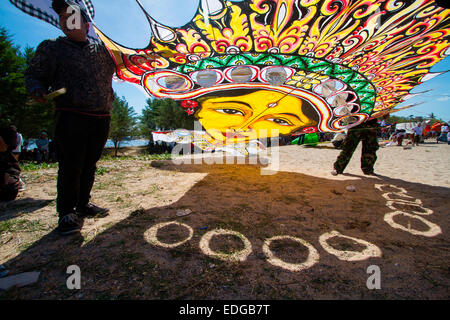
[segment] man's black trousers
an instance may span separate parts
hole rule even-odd
[[[55,134],[55,142],[57,158],[59,163],[59,167],[57,183],[57,211],[60,217],[72,212],[76,207],[81,208],[88,204],[92,187],[94,182],[97,162],[100,158],[104,147],[108,137],[110,125],[110,117],[99,117],[60,111],[56,113]]]

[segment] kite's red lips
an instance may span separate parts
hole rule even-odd
[[[224,134],[227,138],[245,138],[248,136],[244,135],[235,133],[228,132]]]

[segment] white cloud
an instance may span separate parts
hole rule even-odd
[[[450,100],[450,96],[445,96],[438,98],[437,101],[446,101]]]

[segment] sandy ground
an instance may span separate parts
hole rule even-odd
[[[301,146],[280,147],[279,156],[272,150],[272,165],[279,163],[277,172],[268,171],[265,164],[205,164],[220,159],[220,154],[205,158],[202,164],[176,164],[172,161],[115,160],[100,162],[92,199],[96,204],[111,208],[110,215],[85,220],[81,234],[61,238],[54,232],[57,222],[55,207],[57,169],[49,169],[23,173],[28,188],[13,202],[0,204],[0,263],[9,269],[11,275],[29,271],[41,271],[37,284],[0,293],[1,299],[436,299],[448,299],[450,282],[449,208],[450,204],[450,145],[428,142],[410,150],[394,146],[379,149],[376,166],[377,177],[364,176],[359,168],[360,147],[355,153],[344,175],[334,177],[329,173],[339,152],[327,143],[314,148]],[[69,265],[78,265],[81,270],[81,290],[69,290],[66,285]],[[369,265],[379,269],[380,282],[373,280]],[[176,216],[178,211],[188,209],[191,213],[183,217]],[[381,289],[368,289],[367,282],[372,284]]]

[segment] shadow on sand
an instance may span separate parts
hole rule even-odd
[[[21,215],[31,213],[44,207],[48,205],[55,200],[47,200],[28,198],[6,202],[0,202],[0,221],[5,221],[21,216]]]
[[[351,180],[357,192],[348,192],[345,188],[350,182],[323,179],[296,173],[282,172],[272,175],[261,175],[261,166],[239,165],[175,165],[164,161],[158,170],[175,170],[181,172],[202,172],[208,174],[173,204],[131,212],[128,217],[86,241],[86,235],[60,237],[52,232],[43,237],[22,253],[5,264],[12,274],[28,271],[41,271],[39,282],[32,286],[10,290],[2,295],[3,299],[273,299],[447,299],[449,287],[449,223],[448,214],[450,189],[413,183],[381,176],[375,177],[361,176],[359,180]],[[375,188],[374,184],[388,184],[406,189],[410,197],[421,199],[424,207],[434,210],[433,215],[423,217],[441,227],[442,233],[434,237],[417,236],[390,226],[383,219],[386,213],[391,212],[382,196],[383,192]],[[264,240],[279,235],[288,235],[304,239],[318,251],[320,258],[316,264],[301,271],[293,272],[270,264],[263,250]],[[203,253],[199,245],[202,236],[213,229],[225,229],[239,232],[247,238],[251,245],[251,253],[244,262],[226,262],[210,257]],[[374,244],[382,250],[382,256],[359,261],[343,261],[326,251],[319,242],[319,236],[333,230]],[[150,244],[144,235],[152,226],[169,221],[178,221],[191,227],[193,231],[192,239],[172,249]],[[270,246],[274,254],[284,261],[293,264],[300,264],[306,260],[309,254],[305,246],[293,241],[281,240]],[[235,236],[220,235],[212,238],[209,244],[212,251],[226,253],[244,250],[244,243]],[[157,235],[160,242],[172,244],[186,239],[189,235],[187,227],[172,225],[160,229]],[[379,265],[382,276],[382,290],[369,290],[366,285],[369,265]],[[75,264],[81,268],[81,290],[68,291],[66,268]],[[363,246],[342,238],[328,241],[335,249],[361,251]],[[427,228],[413,219],[402,221],[397,222],[423,231]],[[176,217],[177,210],[189,208],[193,212],[185,217]]]

